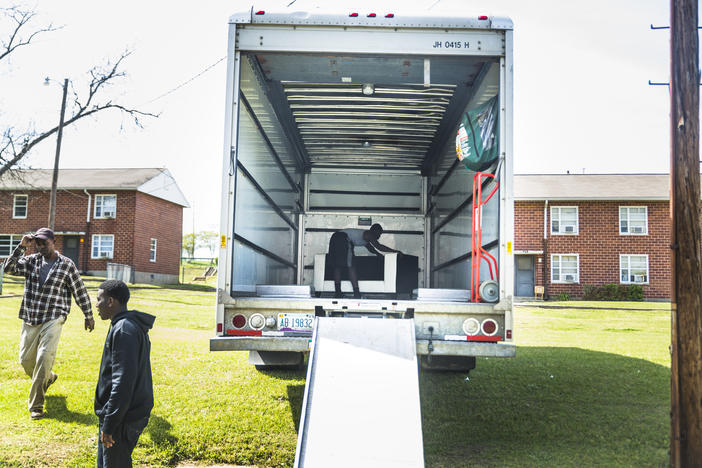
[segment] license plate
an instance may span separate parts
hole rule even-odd
[[[312,330],[313,326],[314,314],[293,313],[279,313],[277,322],[279,330]]]

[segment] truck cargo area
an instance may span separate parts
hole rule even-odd
[[[342,228],[369,228],[374,222],[384,226],[381,242],[418,258],[417,286],[466,290],[469,286],[470,210],[473,175],[456,162],[454,138],[458,120],[467,108],[477,106],[496,95],[499,81],[499,62],[489,58],[358,56],[259,53],[241,55],[241,83],[236,188],[233,290],[234,295],[254,294],[257,284],[313,284],[315,255],[326,253],[331,233]],[[497,257],[499,199],[495,197],[483,208],[483,246]],[[426,61],[431,84],[424,86]]]

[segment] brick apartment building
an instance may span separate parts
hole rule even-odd
[[[167,169],[153,168],[134,169],[63,169],[59,171],[55,221],[56,246],[59,251],[73,260],[78,269],[91,275],[106,276],[108,263],[129,265],[133,282],[156,283],[178,283],[182,236],[182,210],[188,203]],[[53,170],[36,169],[23,171],[0,178],[0,257],[7,257],[25,234],[47,225]]]
[[[646,299],[669,299],[670,293],[669,175],[665,174],[628,174],[584,175],[567,174],[563,175],[514,175],[515,217],[515,296],[534,296],[534,286],[545,286],[546,297],[555,297],[564,292],[573,297],[582,297],[584,285],[625,284],[641,284]]]

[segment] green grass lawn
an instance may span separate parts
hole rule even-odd
[[[518,352],[516,359],[480,359],[467,380],[465,374],[424,372],[420,374],[426,467],[496,466],[662,466],[667,465],[669,396],[669,312],[666,304],[608,303],[616,308],[651,308],[646,311],[590,310],[587,303],[572,303],[573,309],[543,309],[522,306],[515,311]],[[305,378],[304,371],[256,371],[243,352],[210,353],[207,345],[213,329],[214,290],[208,285],[188,285],[180,289],[153,287],[133,287],[130,306],[158,316],[151,338],[156,403],[150,422],[135,451],[135,463],[140,466],[169,466],[185,460],[279,467],[292,465]],[[61,376],[47,394],[47,419],[31,422],[25,405],[30,383],[17,362],[20,325],[17,315],[21,297],[0,298],[0,466],[94,466],[98,424],[92,410],[93,395],[107,324],[99,321],[93,334],[83,330],[81,313],[75,306],[64,329],[54,370]],[[22,284],[5,282],[4,293],[22,293]],[[88,279],[93,299],[99,279]],[[607,303],[590,303],[599,307]]]
[[[608,303],[616,308],[653,307],[651,311],[641,311],[519,308],[515,311],[518,349],[516,359],[481,359],[467,381],[460,375],[420,374],[426,466],[439,467],[470,466],[627,466],[634,467],[667,466],[668,457],[670,356],[668,352],[670,319],[666,304]]]

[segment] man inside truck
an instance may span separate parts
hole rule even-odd
[[[329,244],[329,252],[330,262],[333,267],[333,274],[335,291],[334,298],[342,298],[341,285],[341,281],[342,269],[346,268],[348,272],[348,276],[353,288],[354,298],[361,298],[359,289],[357,273],[353,263],[354,251],[355,246],[364,247],[369,251],[379,256],[383,256],[383,252],[390,253],[394,252],[401,256],[402,252],[393,249],[384,245],[379,242],[380,235],[384,232],[381,224],[375,223],[368,230],[348,228],[337,231],[332,234]]]

